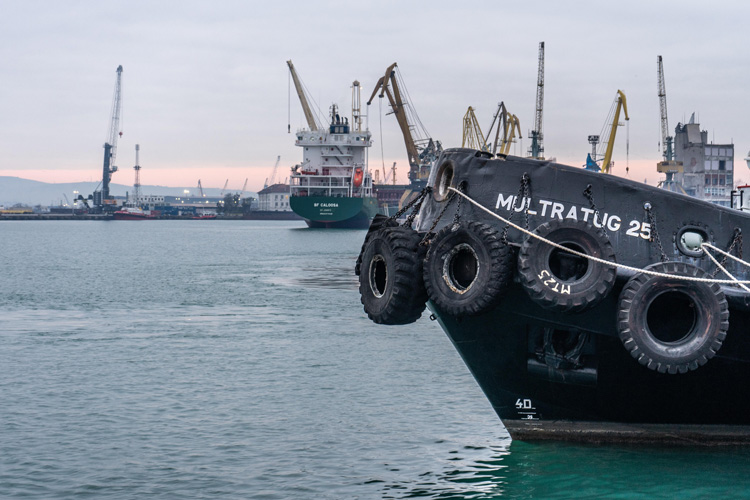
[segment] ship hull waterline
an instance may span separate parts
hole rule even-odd
[[[339,197],[317,196],[291,196],[289,200],[290,206],[294,212],[304,219],[309,228],[362,229],[366,229],[377,212],[377,200],[373,197]]]

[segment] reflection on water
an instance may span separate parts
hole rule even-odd
[[[435,463],[445,464],[441,470],[423,472],[408,480],[388,482],[382,485],[382,498],[391,499],[411,498],[450,499],[494,499],[499,498],[532,499],[665,499],[750,498],[750,486],[747,475],[750,471],[750,451],[746,448],[710,448],[678,447],[670,448],[587,445],[576,445],[564,443],[527,443],[508,440],[487,448],[467,446],[436,458]]]
[[[320,268],[305,267],[292,270],[288,270],[282,274],[269,277],[269,283],[290,287],[298,287],[320,289],[357,290],[358,286],[358,279],[353,272],[353,268],[345,267],[328,267]]]
[[[443,469],[439,471],[428,471],[420,474],[412,480],[392,483],[383,486],[382,498],[387,499],[406,498],[459,499],[481,499],[503,497],[507,484],[506,474],[507,464],[503,461],[510,453],[510,439],[501,441],[497,446],[485,447],[465,446],[458,450],[450,450],[448,456],[442,457]]]

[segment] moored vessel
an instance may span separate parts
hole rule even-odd
[[[352,101],[352,120],[339,114],[337,104],[330,107],[330,122],[325,128],[319,124],[313,115],[291,61],[287,61],[308,123],[308,128],[297,131],[295,145],[303,149],[303,162],[291,168],[289,204],[295,213],[302,217],[310,228],[367,228],[371,220],[378,210],[377,201],[373,193],[372,178],[368,170],[366,150],[371,144],[371,134],[362,124],[359,102],[360,94],[359,82],[353,82]]]
[[[750,381],[750,296],[748,264],[742,260],[742,236],[750,227],[747,213],[624,179],[547,161],[501,156],[461,148],[443,152],[418,205],[420,211],[401,226],[391,219],[376,218],[368,232],[357,265],[362,303],[369,317],[378,324],[407,324],[418,319],[427,304],[514,439],[726,444],[750,443],[750,401],[743,395]]]
[[[150,220],[157,219],[157,216],[150,211],[147,211],[137,207],[123,207],[119,210],[114,212],[113,215],[113,220]]]

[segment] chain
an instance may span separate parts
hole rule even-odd
[[[426,232],[422,240],[420,241],[420,245],[425,246],[429,245],[430,241],[429,239],[438,223],[450,205],[456,197],[455,192],[451,191],[451,192],[443,208],[433,222],[431,226]]]
[[[412,227],[413,222],[419,212],[424,201],[427,197],[427,194],[431,192],[431,186],[426,186],[421,192],[418,197],[413,200],[402,209],[404,211],[408,210],[409,207],[414,206],[413,212],[409,215],[404,223],[404,227]],[[397,213],[398,217],[400,215]]]
[[[649,242],[656,242],[658,249],[660,253],[660,258],[661,262],[666,262],[669,260],[664,250],[658,231],[652,205],[648,202],[644,203],[644,207],[650,227]]]
[[[456,212],[455,212],[452,226],[455,228],[458,226],[459,222],[461,205],[463,197],[459,195],[458,199]],[[457,189],[460,193],[464,193],[464,181],[458,185]]]
[[[502,237],[501,237],[503,244],[508,245],[507,234],[510,226],[510,222],[517,211],[515,207],[517,200],[521,200],[521,206],[518,208],[522,209],[528,196],[530,179],[527,173],[523,173],[521,180],[518,194],[512,204],[509,210],[508,222],[503,229]],[[529,214],[527,208],[525,215],[525,228],[529,230]]]
[[[737,244],[737,257],[742,260],[742,236],[740,227],[735,227],[733,235],[733,239],[725,253],[730,254],[734,248]],[[723,267],[727,261],[727,255],[724,255],[721,260],[719,264]],[[719,265],[711,274],[711,277],[715,277],[718,273],[720,269]]]
[[[594,223],[598,217],[601,223],[601,227],[602,231],[607,239],[609,239],[604,223],[605,222],[601,220],[600,213],[594,201],[592,185],[589,183],[583,192],[583,195],[589,200],[590,207],[594,212],[594,218],[592,223],[595,227]]]
[[[396,220],[409,210],[413,206],[419,201],[419,207],[427,194],[432,189],[428,186],[423,188],[419,195],[412,200],[406,205],[402,208],[396,213],[388,218],[388,220]],[[414,213],[410,216],[412,220],[419,208],[418,206]]]

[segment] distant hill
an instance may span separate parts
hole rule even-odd
[[[56,206],[65,203],[65,194],[72,203],[75,190],[86,197],[99,187],[99,182],[53,183],[48,183],[8,176],[0,176],[0,205],[11,206],[18,203],[33,206],[37,205],[48,206]],[[175,187],[144,185],[140,188],[144,194],[171,196],[183,196],[186,189],[193,195],[197,195],[197,187]],[[109,192],[114,196],[125,196],[127,192],[132,192],[133,186],[111,183]],[[220,195],[222,189],[214,188],[203,188],[204,194],[215,198]],[[245,192],[246,196],[258,196],[254,193]]]

